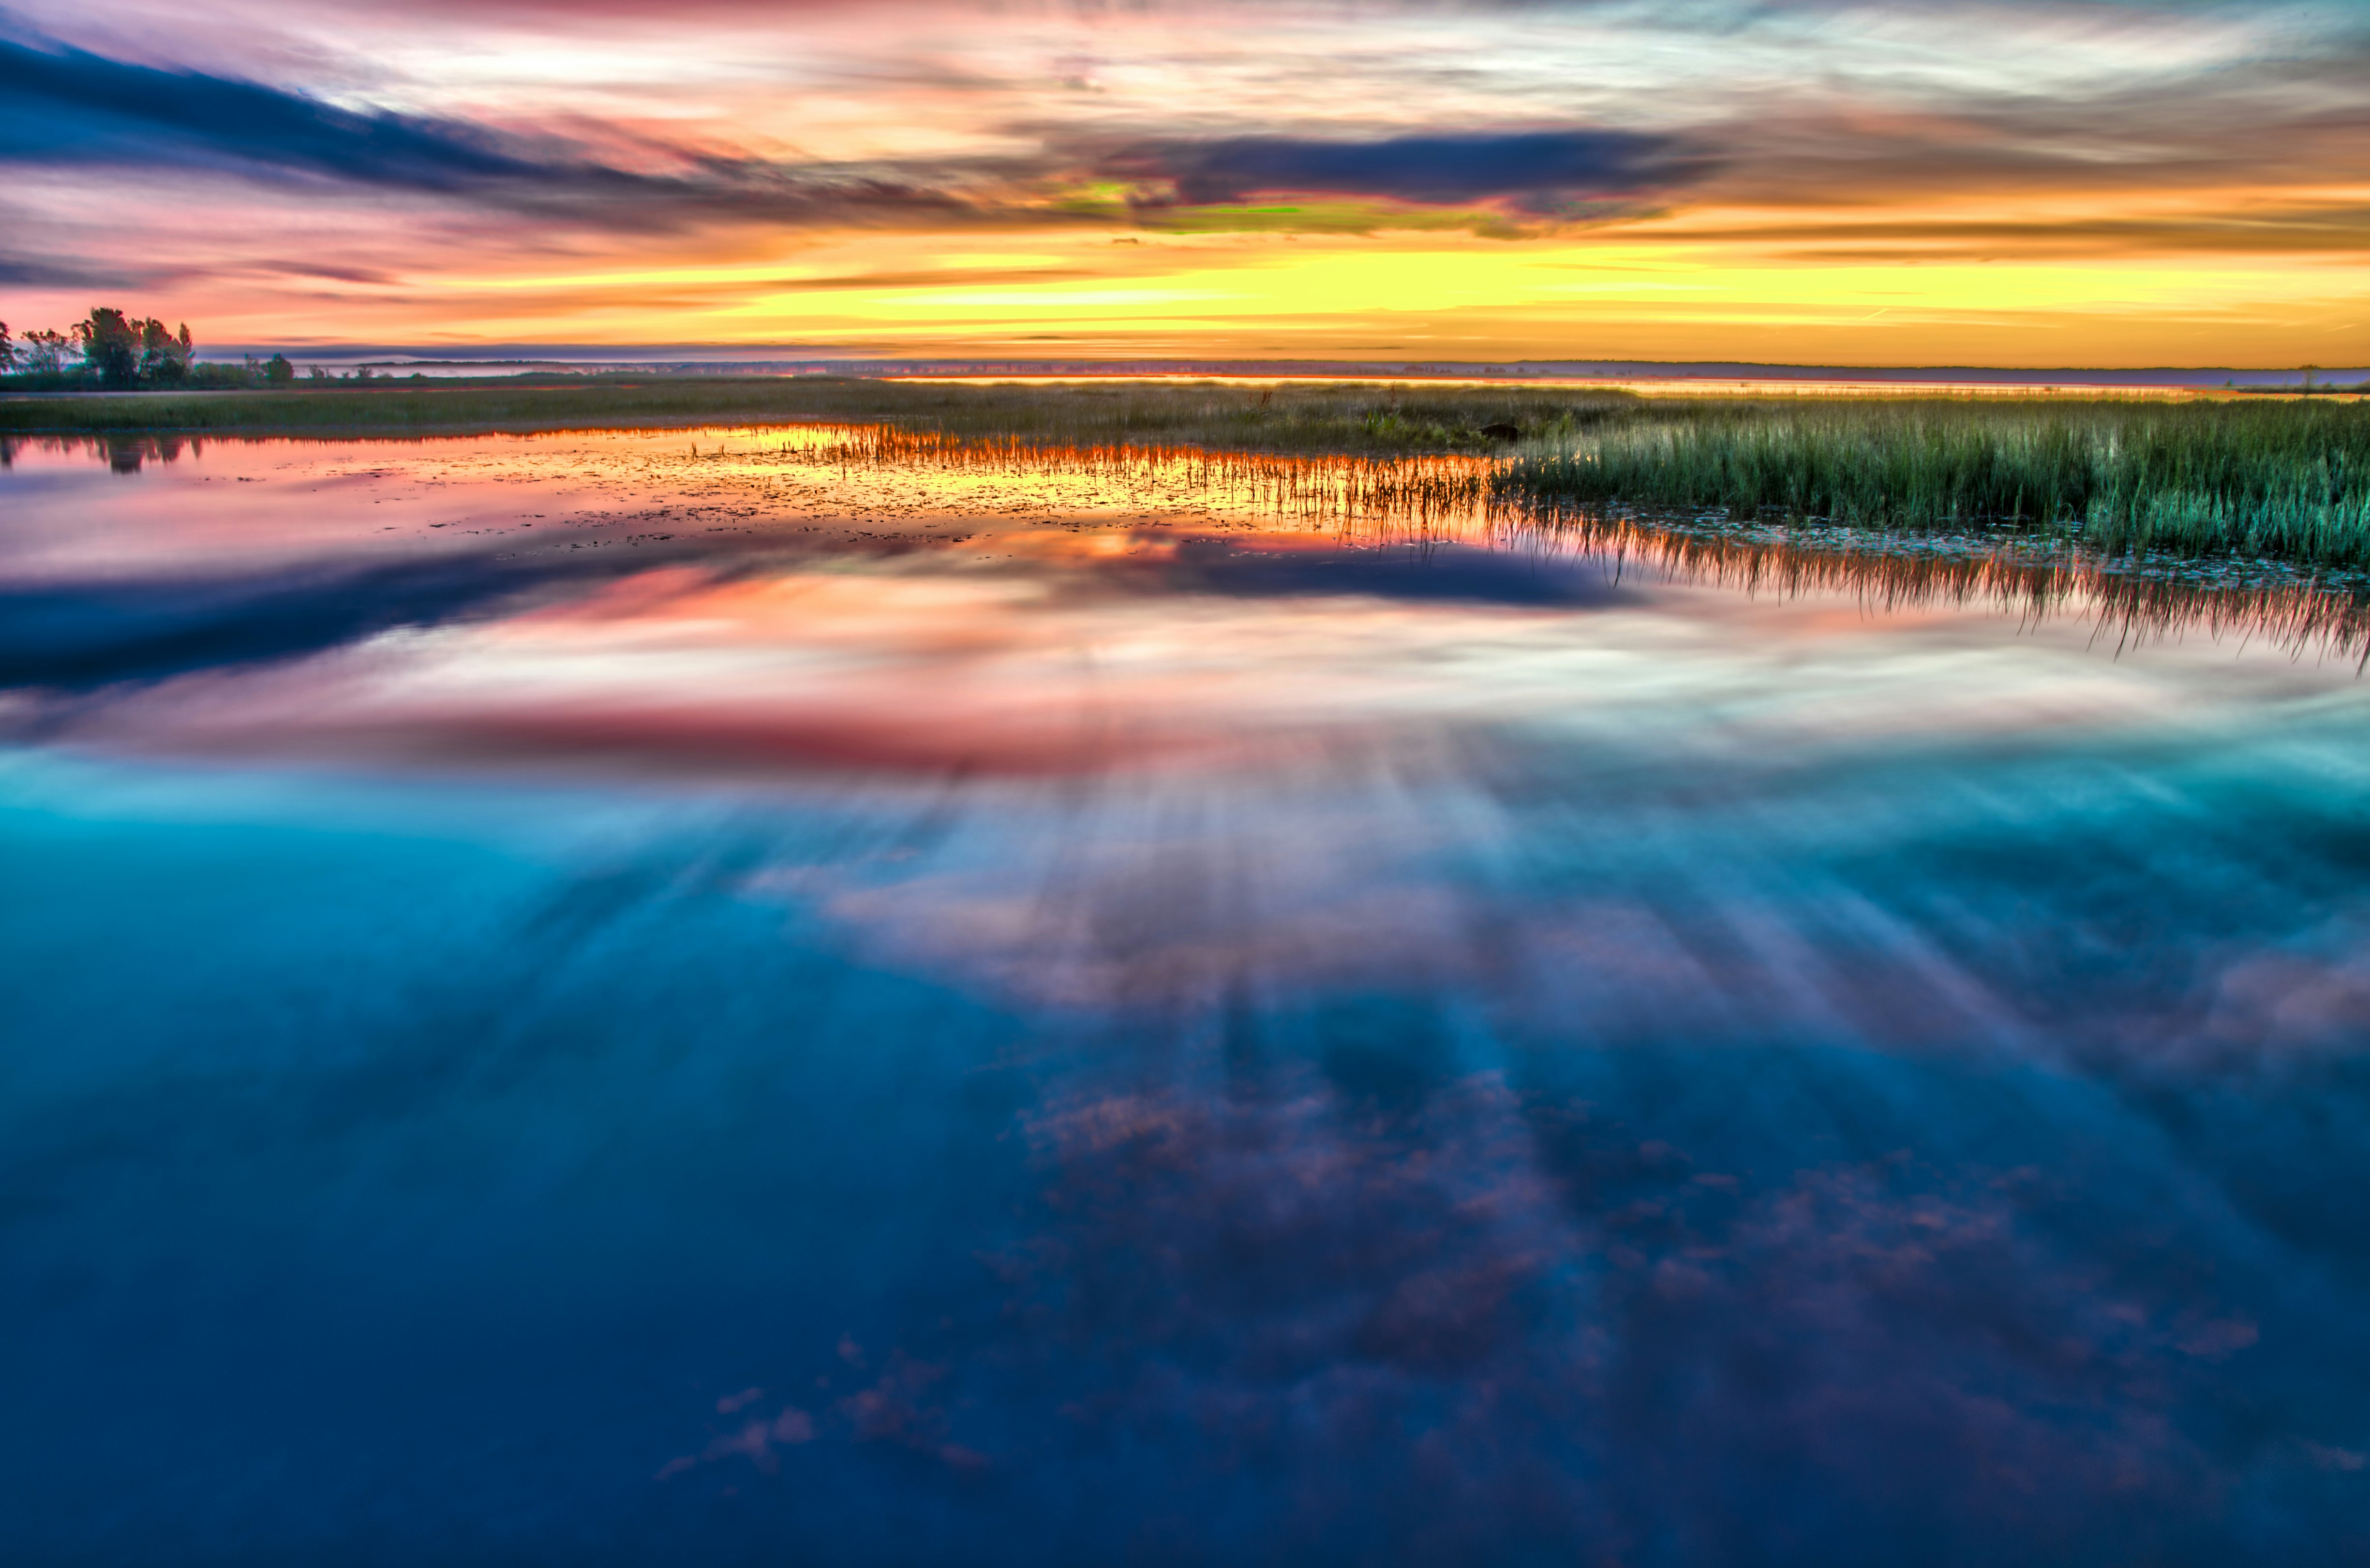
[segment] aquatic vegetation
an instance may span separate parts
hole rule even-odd
[[[1862,527],[1923,529],[2001,525],[2077,536],[2088,547],[2113,554],[2245,555],[2348,567],[2370,564],[2370,409],[2357,403],[1853,401],[1819,404],[1743,401],[1669,405],[1569,440],[1542,442],[1509,460],[1497,482],[1501,496],[1549,505],[1716,509],[1737,520],[1776,515]]]
[[[1092,480],[1103,504],[1125,508],[1146,504],[1157,498],[1190,497],[1201,504],[1248,512],[1267,522],[1286,520],[1307,525],[1377,520],[1403,527],[1472,524],[1490,509],[1493,466],[1483,459],[1459,455],[1373,456],[1231,451],[1202,445],[1123,443],[1053,444],[1011,436],[972,438],[887,425],[829,429],[804,441],[783,441],[777,455],[813,466],[1001,475],[1026,486],[1057,477]],[[761,443],[778,433],[753,432]]]

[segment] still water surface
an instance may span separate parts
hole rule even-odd
[[[329,443],[16,444],[0,476],[0,1528],[11,1562],[2364,1562],[2370,1545],[2370,692],[2354,603],[2272,575],[2134,578],[2072,558],[1602,521],[1531,526],[1482,505],[1472,468],[953,448],[864,430],[806,428]]]

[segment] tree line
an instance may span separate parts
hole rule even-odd
[[[260,362],[250,357],[241,365],[197,361],[192,337],[186,322],[171,330],[161,318],[133,318],[119,308],[95,307],[67,330],[41,329],[13,337],[7,325],[0,321],[0,373],[45,385],[93,385],[112,390],[140,387],[285,385],[295,380],[294,366],[281,353]]]

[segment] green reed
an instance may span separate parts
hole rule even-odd
[[[1495,476],[1501,498],[1547,505],[1718,510],[1738,519],[1775,516],[1872,528],[1920,530],[2004,526],[2066,535],[2105,554],[2243,555],[2346,567],[2370,566],[2370,406],[2329,402],[1965,400],[1793,402],[1741,401],[1664,404],[1572,438],[1533,442]]]

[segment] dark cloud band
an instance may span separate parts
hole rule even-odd
[[[0,164],[204,169],[270,180],[331,183],[359,189],[455,200],[542,220],[619,229],[662,229],[699,223],[1035,222],[1123,218],[1122,212],[1087,212],[1044,198],[1089,171],[1129,179],[1156,206],[1219,206],[1269,192],[1317,192],[1356,200],[1446,207],[1492,204],[1540,214],[1677,181],[1692,170],[1687,156],[1668,138],[1603,129],[1401,134],[1364,140],[1322,140],[1276,135],[1135,143],[1120,150],[1054,144],[1036,157],[917,165],[784,164],[662,148],[664,173],[619,167],[563,139],[522,137],[462,120],[351,109],[259,83],[119,61],[41,39],[0,40]]]
[[[1255,136],[1145,149],[1126,161],[1173,178],[1179,200],[1195,205],[1238,201],[1267,194],[1321,193],[1454,206],[1510,197],[1530,206],[1585,197],[1622,194],[1668,179],[1677,172],[1678,150],[1668,138],[1610,130],[1566,129],[1525,132],[1398,135],[1358,142]]]
[[[247,82],[128,63],[62,46],[43,50],[0,40],[0,158],[49,163],[245,164],[310,172],[370,184],[446,191],[548,174],[549,170],[501,151],[472,128],[447,121],[344,110],[316,100]]]
[[[649,173],[613,166],[560,143],[512,136],[465,120],[352,110],[257,83],[121,62],[62,45],[0,40],[0,164],[206,169],[269,178],[326,180],[361,189],[459,199],[545,218],[620,228],[662,228],[702,220],[794,222],[861,219],[904,211],[949,217],[966,210],[961,198],[889,172],[685,155],[682,173]]]

